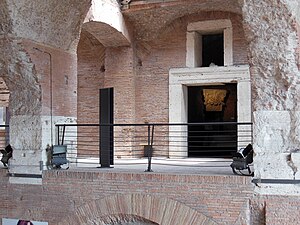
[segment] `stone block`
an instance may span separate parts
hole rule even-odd
[[[288,159],[289,153],[269,153],[267,154],[259,154],[255,156],[254,161],[254,166],[255,176],[256,178],[267,179],[292,179],[294,178],[292,169],[289,165],[288,163]]]
[[[294,170],[295,174],[295,178],[296,180],[300,180],[300,170],[299,172],[300,168],[300,152],[295,152],[297,153],[291,153],[291,162],[293,165],[295,169]]]
[[[286,152],[291,148],[289,141],[290,137],[289,139],[291,129],[291,125],[290,112],[288,111],[255,111],[254,114],[254,126],[253,131],[255,143],[254,141],[254,151],[257,153],[272,153],[270,154]]]

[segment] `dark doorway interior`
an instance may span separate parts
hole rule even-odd
[[[188,87],[188,123],[217,123],[219,124],[193,125],[189,125],[188,134],[188,157],[231,157],[233,153],[237,150],[237,125],[225,125],[221,122],[237,122],[237,93],[236,84],[223,84],[225,85],[203,86],[194,86]],[[221,98],[221,103],[217,103]]]
[[[223,33],[219,34],[216,34],[202,35],[202,67],[209,67],[212,63],[218,66],[224,66],[224,37]]]

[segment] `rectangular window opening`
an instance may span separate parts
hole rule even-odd
[[[217,66],[224,66],[224,36],[223,32],[218,34],[209,34],[201,35],[200,38],[202,38],[202,67]]]

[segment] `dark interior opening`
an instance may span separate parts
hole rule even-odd
[[[194,86],[188,87],[188,123],[217,123],[219,124],[189,125],[188,128],[188,157],[231,157],[233,153],[235,153],[237,149],[237,125],[226,125],[221,122],[237,122],[237,93],[236,84],[226,84],[224,85],[202,86]],[[208,100],[207,94],[205,100],[204,92],[215,93],[224,93],[223,105],[215,107],[215,104],[211,104],[212,108],[207,104]]]
[[[223,33],[219,34],[214,34],[202,35],[202,67],[209,67],[212,63],[218,66],[224,66],[224,37]]]

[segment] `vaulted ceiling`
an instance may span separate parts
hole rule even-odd
[[[156,36],[163,28],[169,24],[174,20],[183,16],[198,13],[205,11],[217,11],[230,12],[240,14],[242,14],[242,9],[238,0],[170,0],[150,0],[146,1],[136,0],[132,0],[129,4],[123,6],[123,14],[127,19],[129,23],[135,28],[135,34],[137,39],[149,40]]]

